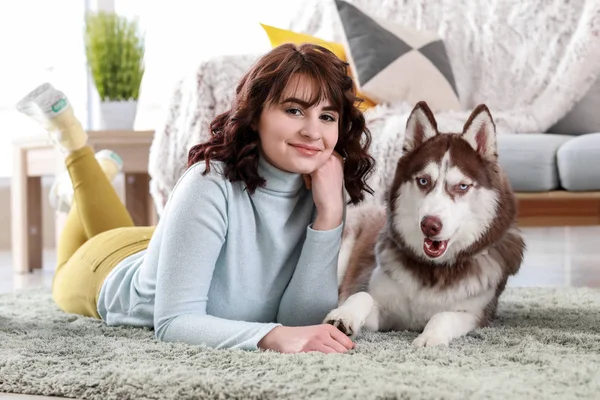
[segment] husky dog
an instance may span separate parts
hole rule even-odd
[[[487,107],[482,104],[475,108],[465,125],[462,133],[439,133],[433,113],[424,101],[416,105],[407,121],[403,153],[398,162],[394,179],[386,193],[386,208],[371,205],[349,209],[339,262],[340,292],[340,306],[326,315],[325,322],[336,326],[348,335],[358,335],[363,327],[371,331],[408,330],[421,332],[412,344],[418,346],[448,345],[452,340],[489,323],[495,314],[499,297],[504,290],[508,277],[518,273],[526,246],[516,226],[517,209],[515,196],[498,162],[497,156],[495,124]]]

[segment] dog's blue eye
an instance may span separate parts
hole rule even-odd
[[[468,189],[470,185],[462,183],[464,184],[459,184],[458,187],[460,190],[464,191]]]
[[[418,180],[417,180],[419,184],[419,185],[424,186],[428,184],[428,180],[425,178],[418,178]]]

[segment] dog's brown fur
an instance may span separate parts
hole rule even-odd
[[[352,235],[356,240],[349,258],[348,265],[339,289],[339,296],[342,301],[351,295],[362,290],[366,290],[370,275],[375,267],[375,250],[378,234],[384,226],[386,222],[386,214],[383,208],[375,206],[368,206],[349,210],[348,219],[349,223],[345,229],[344,236]]]

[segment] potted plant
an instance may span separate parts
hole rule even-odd
[[[113,12],[101,11],[87,14],[85,20],[85,51],[94,84],[100,97],[99,112],[99,123],[97,129],[132,129],[136,112],[140,85],[144,71],[144,38],[139,29],[138,21],[134,19],[130,20]]]

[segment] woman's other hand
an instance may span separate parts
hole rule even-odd
[[[321,324],[303,327],[295,327],[279,326],[270,331],[258,344],[259,348],[267,350],[274,350],[283,353],[317,352],[328,353],[343,353],[354,348],[355,346],[351,339],[334,326],[329,324]]]

